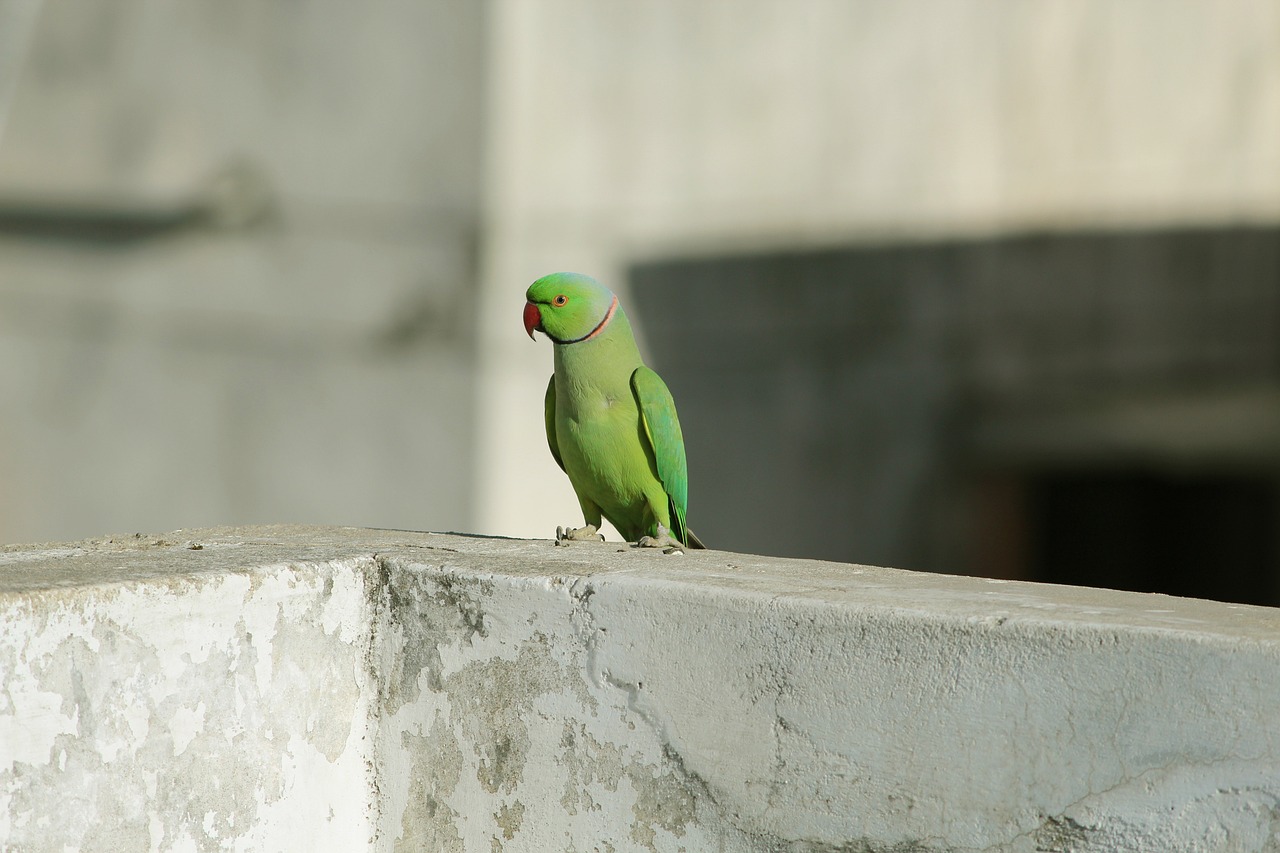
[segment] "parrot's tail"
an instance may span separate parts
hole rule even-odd
[[[694,549],[706,549],[706,547],[703,543],[693,532],[686,527],[687,547]]]

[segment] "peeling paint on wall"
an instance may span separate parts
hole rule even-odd
[[[587,669],[588,651],[582,643],[581,606],[567,584],[522,584],[525,595],[512,599],[510,586],[497,596],[492,582],[468,581],[449,572],[387,561],[385,576],[401,613],[391,620],[394,649],[381,651],[390,691],[382,743],[393,743],[398,730],[413,767],[448,766],[448,773],[426,771],[433,784],[427,802],[410,787],[399,825],[399,843],[426,838],[462,849],[521,850],[552,849],[541,845],[594,842],[616,835],[625,842],[638,832],[645,848],[654,850],[659,831],[674,839],[682,835],[689,816],[673,814],[673,804],[691,802],[690,792],[672,789],[674,776],[662,772],[662,748],[654,739],[638,739],[635,725],[617,720],[621,743],[597,739],[595,732],[610,730],[605,703],[617,704],[617,692],[594,684]],[[441,815],[453,817],[471,816],[455,822],[442,840]],[[450,745],[449,760],[440,762],[441,743]],[[548,785],[562,793],[558,800],[547,798]],[[590,817],[576,828],[565,817]],[[562,827],[556,838],[545,833],[550,826]]]
[[[363,769],[366,733],[354,731],[365,687],[356,644],[368,616],[353,606],[372,561],[318,567],[281,568],[252,580],[247,574],[217,575],[43,593],[5,608],[0,660],[9,706],[0,706],[0,727],[14,734],[0,771],[0,789],[9,792],[0,835],[21,849],[229,849],[235,842],[278,840],[273,814],[297,817],[289,838],[346,838],[359,845],[368,842],[369,800]],[[323,804],[338,793],[349,805],[332,810]]]

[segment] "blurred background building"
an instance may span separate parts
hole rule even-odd
[[[587,272],[617,287],[679,405],[690,460],[692,525],[711,546],[727,549],[1280,603],[1280,6],[1272,2],[870,0],[487,0],[155,2],[151,0],[0,0],[0,541],[25,541],[225,523],[297,521],[548,537],[558,524],[581,522],[569,485],[546,452],[540,408],[552,353],[524,337],[518,317],[528,282],[555,269]]]

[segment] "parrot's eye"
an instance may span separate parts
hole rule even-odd
[[[553,297],[552,304],[558,307],[564,306],[568,301],[568,297],[562,294]]]

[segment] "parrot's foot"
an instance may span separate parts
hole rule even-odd
[[[555,544],[563,546],[575,541],[604,541],[604,536],[599,533],[596,526],[588,524],[581,528],[557,527],[556,531]]]
[[[643,536],[636,542],[636,546],[642,548],[660,548],[667,554],[684,553],[684,545],[672,536],[664,526],[658,525],[658,536]]]

